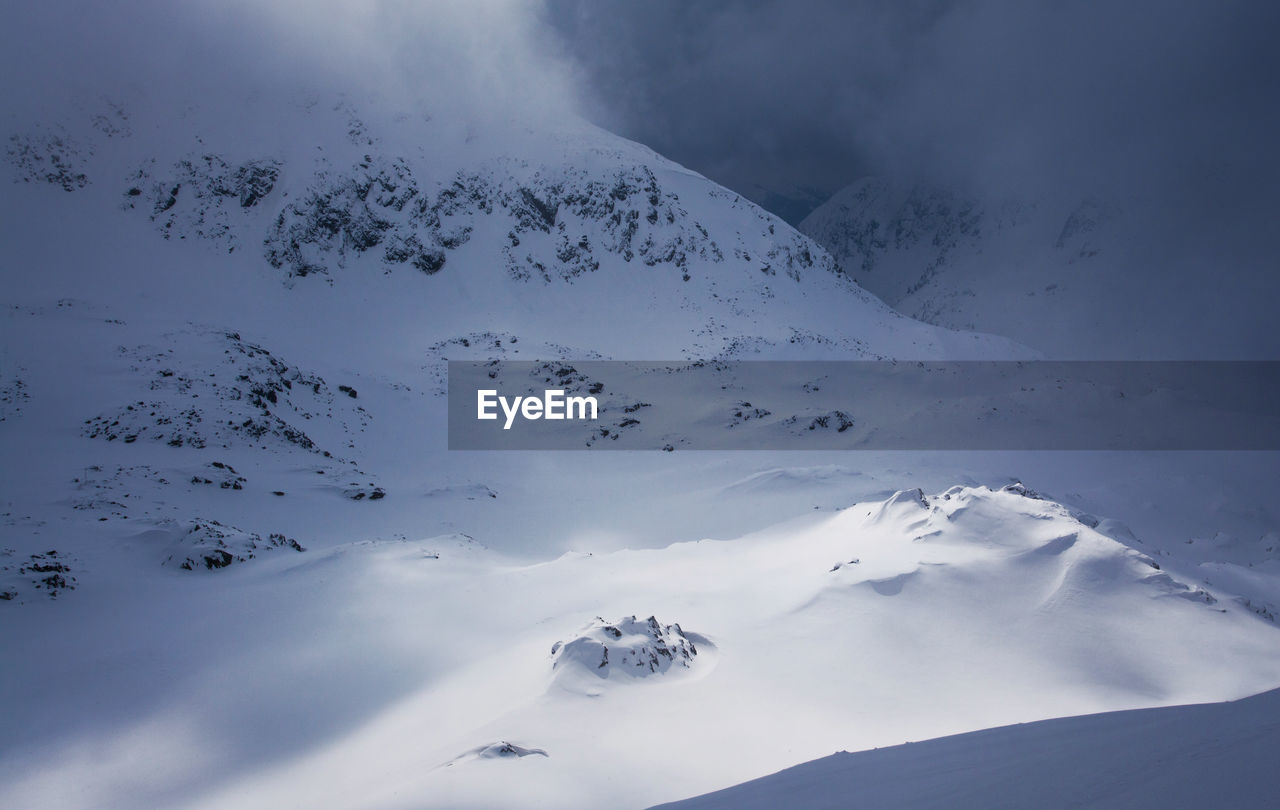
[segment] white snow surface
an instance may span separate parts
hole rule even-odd
[[[1158,810],[1173,807],[1263,807],[1273,803],[1280,780],[1271,758],[1280,736],[1280,692],[1274,691],[1230,703],[1115,712],[1011,726],[869,751],[835,754],[731,789],[662,806],[663,810],[761,810],[786,806],[798,810],[837,810],[850,807],[905,808],[1128,808]]]
[[[451,453],[444,449],[444,358],[1027,358],[1035,353],[1004,339],[947,330],[899,316],[841,275],[821,248],[748,202],[640,146],[571,120],[560,130],[475,130],[464,123],[318,96],[227,111],[87,103],[65,120],[8,122],[0,261],[6,292],[0,335],[0,704],[8,733],[0,744],[0,805],[8,807],[640,807],[714,790],[831,753],[1072,714],[1241,697],[1277,686],[1275,454],[793,453]],[[644,678],[558,666],[566,651],[608,647],[607,626],[622,632],[621,659],[658,663]]]
[[[111,806],[129,801],[195,807],[278,805],[400,807],[642,806],[715,789],[837,750],[862,749],[1054,716],[1242,697],[1280,681],[1280,650],[1273,625],[1220,592],[1211,593],[1160,567],[1152,558],[1094,530],[1060,505],[1011,489],[955,488],[926,496],[916,489],[733,540],[686,542],[659,549],[565,556],[550,562],[523,565],[458,538],[342,545],[321,553],[277,555],[219,580],[130,571],[130,587],[105,615],[78,591],[28,617],[25,661],[70,645],[92,660],[96,690],[138,689],[137,644],[158,664],[141,693],[111,699],[124,716],[98,719],[98,743],[46,744],[13,759],[5,777],[7,805]],[[593,613],[620,614],[637,606],[697,630],[707,640],[681,677],[596,677],[592,690],[560,688],[555,642],[593,637],[576,629]],[[48,725],[75,722],[62,714],[84,698],[58,699],[76,673],[60,672],[62,681],[43,684],[38,715]],[[546,757],[466,757],[495,738],[546,751]],[[642,620],[621,623],[622,646],[637,650],[651,637]]]

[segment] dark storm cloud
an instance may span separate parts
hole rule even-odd
[[[550,19],[584,69],[593,114],[607,124],[759,200],[765,187],[788,193],[807,188],[827,192],[870,169],[861,131],[874,127],[904,79],[903,65],[915,47],[913,43],[941,12],[936,3],[905,3],[855,7],[847,3],[719,2],[686,3],[670,0],[641,4],[583,1],[550,3]]]
[[[620,0],[552,1],[548,19],[582,67],[597,119],[761,201],[767,189],[790,195],[807,188],[824,194],[866,173],[970,185],[982,191],[1133,191],[1183,200],[1200,199],[1244,210],[1276,175],[1272,147],[1280,133],[1273,98],[1278,66],[1271,39],[1280,27],[1280,3],[871,2],[771,0],[631,3]]]

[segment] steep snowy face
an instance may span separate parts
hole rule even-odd
[[[851,274],[863,279],[864,286],[894,306],[907,295],[925,285],[945,262],[949,253],[960,247],[974,245],[981,234],[986,214],[977,202],[943,190],[918,186],[898,190],[887,182],[874,178],[866,178],[840,190],[801,222],[802,231],[831,251]],[[912,278],[898,268],[884,268],[887,256],[910,251],[922,264],[920,273]]]
[[[1105,356],[1108,342],[1137,351],[1124,334],[1131,319],[1121,317],[1143,291],[1131,264],[1144,258],[1132,230],[1137,224],[1138,204],[1086,198],[1063,202],[1030,198],[980,198],[944,188],[921,185],[898,185],[876,178],[865,178],[843,189],[803,220],[798,228],[830,251],[840,266],[861,285],[903,313],[940,325],[1001,333],[1056,355]]]
[[[387,272],[403,264],[430,275],[442,270],[455,250],[468,242],[476,228],[505,231],[500,251],[503,267],[513,280],[568,280],[600,269],[601,258],[612,256],[650,268],[660,266],[689,282],[693,265],[724,265],[728,256],[766,276],[783,274],[795,280],[808,271],[834,272],[832,260],[801,237],[760,212],[734,225],[749,226],[746,231],[722,229],[714,237],[703,222],[681,205],[680,197],[645,164],[619,153],[611,164],[585,170],[578,162],[540,162],[511,157],[481,159],[452,172],[436,163],[389,153],[361,129],[345,155],[287,167],[294,183],[280,185],[284,163],[272,158],[250,159],[233,166],[217,154],[186,155],[170,165],[139,168],[124,194],[127,207],[144,212],[166,238],[194,236],[225,244],[229,250],[260,242],[267,262],[288,277],[332,274],[363,253],[376,258]],[[243,226],[244,210],[260,205],[271,213],[271,225],[264,235]]]
[[[636,356],[710,356],[729,350],[767,356],[795,352],[798,341],[827,356],[1006,356],[1019,350],[999,341],[956,336],[895,316],[840,273],[828,253],[781,221],[734,194],[638,146],[580,122],[566,121],[557,131],[533,130],[513,122],[498,131],[481,131],[419,111],[389,112],[377,101],[302,95],[291,105],[249,100],[232,110],[192,107],[178,112],[94,101],[65,121],[23,122],[7,138],[7,161],[15,204],[33,195],[71,220],[94,219],[132,230],[140,224],[162,241],[186,243],[186,260],[238,271],[235,283],[287,285],[313,300],[317,287],[334,286],[340,296],[368,296],[391,287],[417,301],[412,314],[440,325],[439,341],[466,334],[448,323],[468,314],[475,321],[516,326],[525,340],[551,339],[580,350]],[[96,265],[133,265],[107,274],[139,285],[156,282],[154,262],[132,255],[99,256]],[[66,199],[55,205],[44,189],[62,191]],[[157,253],[132,243],[129,254]],[[187,268],[168,268],[168,281]],[[595,333],[571,328],[585,322]],[[31,262],[49,251],[32,250]]]

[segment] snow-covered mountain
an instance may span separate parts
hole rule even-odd
[[[643,806],[725,786],[831,752],[1073,713],[1245,696],[1280,683],[1274,628],[1276,544],[1269,459],[1243,466],[1202,454],[1160,459],[955,455],[810,455],[455,453],[445,451],[445,358],[1023,358],[1033,353],[1005,339],[944,329],[900,316],[851,281],[816,243],[734,194],[644,148],[582,123],[485,122],[347,97],[305,95],[168,109],[137,100],[68,105],[59,118],[8,121],[0,264],[8,294],[0,331],[0,644],[6,652],[0,691],[15,734],[0,745],[0,802],[7,806]],[[1055,502],[1006,484],[1016,467],[1063,495]]]
[[[828,254],[778,220],[735,194],[636,145],[582,123],[567,121],[554,131],[525,129],[513,123],[484,132],[435,120],[428,111],[388,112],[374,102],[362,109],[352,100],[307,96],[284,108],[276,101],[245,102],[232,125],[225,110],[196,108],[155,112],[145,122],[119,104],[88,105],[79,120],[28,124],[8,138],[8,166],[33,220],[12,227],[39,227],[55,197],[62,215],[109,220],[113,229],[128,229],[131,252],[156,252],[156,240],[199,243],[185,261],[218,259],[220,287],[226,287],[233,267],[249,276],[234,283],[284,286],[321,301],[325,286],[372,295],[391,286],[413,297],[414,313],[431,312],[432,331],[448,339],[489,326],[519,337],[526,326],[545,326],[545,300],[555,300],[559,342],[608,353],[642,350],[662,357],[715,355],[749,336],[774,347],[819,342],[839,357],[915,353],[925,356],[1005,356],[1010,344],[927,328],[888,311],[839,274]],[[55,239],[27,231],[13,263],[48,261]],[[151,263],[131,260],[130,281],[153,283]],[[618,313],[645,312],[644,330],[629,333]],[[800,323],[820,323],[824,332],[804,335]],[[80,266],[78,284],[92,284],[92,273]],[[139,225],[156,239],[138,242]]]
[[[8,137],[4,264],[10,292],[0,364],[9,451],[38,463],[8,467],[7,491],[27,504],[60,504],[93,523],[126,520],[155,522],[165,559],[182,568],[222,568],[280,548],[309,546],[294,535],[331,532],[330,494],[366,507],[385,498],[405,476],[439,503],[488,484],[459,481],[430,455],[444,448],[443,373],[445,357],[1008,357],[1028,354],[1005,340],[933,328],[893,313],[844,277],[814,243],[736,195],[632,143],[572,120],[554,131],[503,124],[482,132],[421,110],[392,112],[372,100],[362,112],[351,99],[303,95],[290,104],[250,98],[232,112],[216,106],[172,110],[92,100],[63,120],[28,122]],[[269,500],[246,511],[222,496],[264,488]],[[34,586],[15,574],[2,593],[20,602]],[[42,565],[23,546],[7,570]],[[199,507],[176,503],[199,492],[222,498]],[[322,495],[317,508],[297,504],[299,491]],[[289,515],[287,527],[263,519],[263,510]]]
[[[1042,197],[1034,195],[977,195],[946,187],[864,178],[842,189],[802,221],[798,229],[829,250],[840,266],[858,283],[901,312],[935,324],[1008,336],[1054,357],[1190,359],[1235,356],[1248,347],[1211,325],[1252,319],[1248,268],[1221,265],[1241,261],[1227,252],[1209,256],[1185,251],[1157,202],[1137,196]]]
[[[17,121],[8,138],[4,266],[10,296],[0,360],[6,434],[12,452],[40,463],[8,468],[7,492],[29,503],[68,503],[85,518],[152,520],[192,554],[177,554],[177,563],[236,562],[295,541],[294,533],[220,504],[196,514],[174,505],[176,493],[277,492],[321,491],[368,505],[383,499],[408,468],[428,477],[427,491],[470,491],[427,456],[443,448],[443,362],[446,357],[1026,357],[1026,351],[1004,340],[932,328],[893,313],[844,277],[814,243],[736,195],[634,144],[572,120],[554,131],[506,122],[483,130],[419,110],[389,112],[378,102],[302,94],[291,102],[249,98],[233,110],[193,105],[179,110],[93,100],[57,121]],[[295,516],[313,511],[283,499],[268,508]]]
[[[832,252],[843,268],[863,286],[900,311],[927,321],[965,329],[982,328],[1055,350],[1064,346],[1066,335],[1052,332],[1065,314],[1079,311],[1082,297],[1095,294],[1099,265],[1108,263],[1103,251],[1114,241],[1115,206],[1086,200],[1064,206],[1024,199],[985,200],[949,189],[919,184],[896,184],[877,178],[865,178],[840,190],[799,224],[799,229]]]

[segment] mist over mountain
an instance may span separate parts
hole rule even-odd
[[[1240,262],[1211,275],[1219,299],[1197,288],[1203,251],[1171,265],[1146,237],[1216,198],[1157,183],[1135,198],[1056,174],[1028,177],[1014,158],[924,180],[845,178],[839,138],[823,153],[798,146],[831,133],[826,111],[861,144],[894,141],[930,166],[931,128],[955,105],[936,75],[992,37],[1035,50],[1019,33],[1081,21],[1073,11],[997,14],[995,6],[653,5],[650,20],[634,7],[504,2],[128,3],[109,8],[65,0],[22,9],[0,33],[4,104],[0,111],[0,559],[0,703],[9,733],[0,740],[0,805],[8,807],[643,807],[729,787],[828,755],[1075,715],[1244,698],[1280,685],[1280,517],[1274,452],[597,452],[662,426],[653,403],[632,401],[586,429],[583,452],[468,452],[449,448],[448,360],[481,360],[501,387],[509,360],[537,361],[549,386],[589,386],[573,364],[614,357],[721,371],[737,360],[1032,360],[1044,354],[1267,356],[1267,283],[1249,284],[1256,239],[1239,241]],[[808,414],[795,396],[747,403],[727,372],[712,378],[733,408],[703,417],[708,430],[800,433],[822,448],[822,431],[868,430],[854,401],[837,414]],[[816,57],[840,45],[870,66],[851,81],[870,99],[903,98],[869,133],[852,127],[836,64]],[[1092,741],[1130,727],[1104,720],[1037,727],[1037,740],[1063,740],[1067,767],[1089,767]],[[744,126],[752,83],[759,101],[794,95],[793,132]],[[1203,221],[1204,248],[1230,236],[1218,216],[1252,235],[1260,192]],[[1203,711],[1212,727],[1258,734],[1257,749],[1227,753],[1237,765],[1273,745],[1274,728],[1242,725],[1239,711]],[[796,228],[756,202],[787,198],[799,210],[853,179]],[[719,143],[727,169],[663,152],[703,138]],[[1200,12],[1173,9],[1159,36],[1191,36]],[[813,37],[810,49],[768,47],[767,30]],[[679,72],[686,101],[647,96]],[[1243,24],[1226,17],[1198,34],[1203,42]],[[611,87],[632,125],[598,104]],[[1162,53],[1137,53],[1113,68],[1157,64]],[[1123,798],[1138,782],[1117,780],[1100,800]],[[858,157],[858,175],[897,163]],[[1106,30],[1097,59],[1122,54]],[[654,142],[633,127],[653,112]],[[885,789],[919,761],[885,772]],[[1137,300],[1161,317],[1128,316]]]
[[[1006,2],[866,2],[656,3],[641,8],[619,2],[551,4],[549,18],[583,68],[591,112],[598,120],[693,167],[799,224],[801,217],[849,184],[878,181],[900,189],[934,189],[992,211],[1010,201],[1052,209],[1059,229],[1071,210],[1090,199],[1125,212],[1098,267],[1053,271],[1052,237],[1040,240],[1044,255],[1013,249],[991,220],[970,242],[974,256],[926,301],[919,296],[905,304],[909,314],[1011,336],[1064,357],[1277,357],[1280,349],[1268,310],[1280,294],[1270,233],[1280,208],[1271,190],[1280,180],[1280,116],[1269,99],[1280,65],[1265,33],[1280,25],[1277,7],[1263,2],[1157,3],[1127,0],[1098,7]],[[876,291],[913,285],[929,272],[929,262],[887,257],[875,278],[854,275]],[[974,290],[1006,290],[1000,309],[1019,308],[1036,328],[1024,329],[997,311],[941,303]],[[1041,307],[1045,285],[1074,290],[1075,302]]]
[[[1017,195],[979,197],[953,187],[897,183],[881,178],[866,178],[843,189],[801,221],[799,229],[829,250],[845,273],[900,312],[950,328],[977,330],[1008,336],[1058,359],[1271,359],[1280,348],[1266,312],[1275,282],[1274,275],[1254,276],[1262,267],[1234,246],[1216,252],[1204,244],[1189,248],[1161,215],[1161,202],[1148,195],[1103,196]]]

